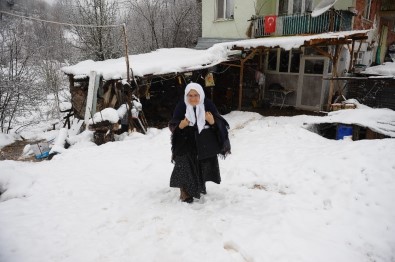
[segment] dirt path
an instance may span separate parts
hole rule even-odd
[[[23,157],[23,150],[26,145],[36,143],[39,141],[23,140],[18,140],[11,144],[0,149],[0,160],[7,160],[26,161],[30,161],[37,162],[42,160],[38,160],[32,155],[31,155],[27,157]]]

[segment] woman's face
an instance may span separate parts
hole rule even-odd
[[[193,106],[194,106],[198,105],[200,101],[200,97],[199,93],[195,90],[191,89],[187,95],[187,99],[189,104]]]

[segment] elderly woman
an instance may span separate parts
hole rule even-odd
[[[206,98],[202,87],[196,83],[191,83],[186,86],[184,97],[184,101],[180,101],[176,107],[172,119],[169,123],[169,127],[172,133],[172,160],[175,164],[170,181],[170,186],[180,188],[180,200],[188,203],[192,203],[194,198],[200,198],[200,194],[206,194],[205,182],[210,181],[219,184],[221,180],[217,154],[225,156],[230,153],[230,144],[228,136],[228,132],[229,126],[227,122],[218,112],[215,106],[210,100]]]

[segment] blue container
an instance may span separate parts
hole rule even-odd
[[[41,154],[35,156],[36,159],[41,159],[45,158],[49,156],[49,151],[45,151],[47,152],[44,152]]]
[[[337,127],[336,140],[338,140],[342,139],[346,136],[352,136],[353,134],[353,127],[348,125],[343,125],[339,124]]]

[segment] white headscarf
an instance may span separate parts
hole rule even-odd
[[[205,108],[204,104],[205,94],[203,89],[201,85],[197,83],[191,83],[186,86],[185,90],[184,99],[186,106],[186,112],[185,117],[190,121],[189,125],[192,126],[197,122],[198,132],[200,133],[203,129],[205,125]],[[193,106],[188,103],[188,99],[187,95],[192,89],[199,93],[200,97],[200,100],[198,105],[196,105],[196,119],[194,113]]]

